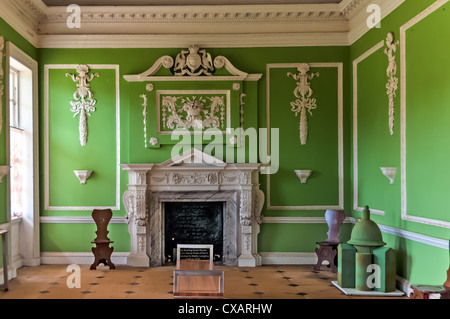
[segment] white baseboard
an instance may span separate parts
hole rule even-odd
[[[16,277],[17,275],[17,268],[12,267],[8,267],[8,281]],[[1,268],[0,273],[0,285],[3,285],[5,283],[4,278],[4,270],[5,269]]]
[[[94,257],[93,253],[89,252],[42,252],[41,255],[41,264],[76,264],[80,265],[85,264],[92,264],[94,261]],[[128,252],[113,252],[111,259],[112,262],[117,265],[126,265],[127,263]]]
[[[262,258],[262,265],[289,265],[293,264],[304,265],[315,265],[317,262],[317,257],[316,253],[294,252],[261,252],[259,253]]]

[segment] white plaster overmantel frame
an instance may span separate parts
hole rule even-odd
[[[253,267],[261,266],[262,261],[257,249],[257,238],[262,220],[261,213],[264,202],[264,194],[259,187],[259,172],[262,165],[258,163],[228,164],[194,148],[161,164],[121,164],[122,169],[128,172],[129,181],[128,187],[123,196],[124,205],[127,213],[128,227],[131,239],[131,252],[128,258],[128,266],[162,266],[165,262],[163,254],[164,250],[164,202],[177,201],[220,201],[225,202],[224,218],[224,265]]]

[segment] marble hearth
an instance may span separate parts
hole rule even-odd
[[[228,164],[196,149],[192,149],[161,164],[121,164],[122,169],[128,172],[129,180],[128,187],[123,196],[124,205],[127,213],[128,227],[131,239],[131,251],[127,261],[129,266],[161,266],[165,263],[164,252],[164,202],[180,202],[213,201],[225,202],[223,232],[223,265],[234,266],[256,267],[261,265],[261,258],[258,253],[257,246],[257,237],[262,219],[261,212],[264,202],[264,194],[259,187],[259,172],[262,164]]]

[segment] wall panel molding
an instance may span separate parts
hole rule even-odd
[[[119,66],[107,64],[103,65],[97,64],[90,64],[89,67],[96,70],[107,69],[115,70],[115,82],[116,94],[115,98],[116,102],[115,108],[116,122],[116,174],[115,206],[51,206],[49,199],[49,71],[55,69],[76,69],[79,64],[48,64],[44,66],[44,200],[45,210],[68,211],[78,210],[83,211],[91,211],[94,209],[103,209],[120,210],[121,197],[120,192],[120,111],[120,87]]]
[[[267,210],[328,210],[326,209],[341,210],[344,206],[344,188],[343,145],[343,63],[340,62],[332,63],[308,63],[311,68],[337,68],[338,74],[337,85],[338,99],[337,103],[338,113],[337,119],[338,125],[337,140],[338,152],[337,156],[338,160],[338,203],[335,205],[316,205],[294,206],[277,206],[271,205],[270,198],[270,174],[267,175],[267,187],[266,191],[267,205]],[[275,63],[275,64],[266,64],[266,122],[268,142],[267,149],[269,155],[271,152],[270,145],[271,137],[270,133],[271,128],[270,123],[270,69],[288,68],[290,69],[298,67],[299,63]]]
[[[421,21],[440,8],[445,4],[449,2],[449,0],[438,0],[416,16],[400,27],[400,89],[401,95],[400,116],[401,162],[401,216],[403,220],[424,224],[446,228],[450,228],[450,222],[434,219],[408,215],[407,206],[407,176],[406,171],[407,155],[406,157],[407,149],[406,130],[407,122],[406,124],[407,101],[406,97],[407,87],[407,78],[406,61],[407,57],[406,46],[406,31]]]
[[[358,211],[363,211],[364,209],[358,202],[358,190],[359,186],[358,179],[358,64],[366,59],[376,52],[383,48],[385,44],[384,40],[379,42],[374,46],[353,61],[353,128],[353,193],[353,210]],[[385,212],[382,210],[370,208],[370,213],[381,215],[385,215]]]

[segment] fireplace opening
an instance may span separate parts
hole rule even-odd
[[[164,255],[166,264],[172,264],[176,262],[176,254],[177,244],[192,244],[213,245],[214,262],[220,265],[223,261],[223,248],[224,242],[223,227],[225,202],[211,202],[164,202]]]

